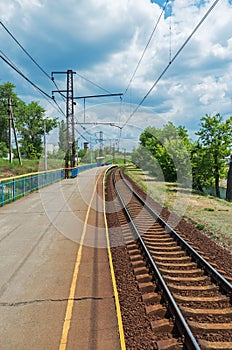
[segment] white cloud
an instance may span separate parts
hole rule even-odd
[[[217,81],[210,76],[208,77],[203,79],[200,83],[193,87],[193,92],[196,92],[199,97],[199,101],[203,104],[206,105],[214,103],[214,101],[220,102],[218,101],[223,101],[223,99],[228,88],[226,83],[218,81]]]
[[[61,0],[0,0],[0,10],[3,22],[39,63],[50,73],[51,71],[72,69],[106,89],[113,92],[124,92],[134,71],[161,11],[158,5],[147,0],[93,0],[87,1]],[[139,130],[156,122],[154,115],[165,121],[171,120],[178,125],[182,124],[192,131],[196,128],[200,118],[207,113],[220,112],[226,115],[231,113],[232,44],[231,25],[232,7],[227,0],[218,3],[212,12],[159,82],[143,104],[152,108],[141,108],[129,121]],[[100,99],[101,106],[95,106],[88,100],[89,116],[94,120],[105,120],[111,116],[112,121],[125,122],[133,110],[149,90],[168,63],[170,54],[171,59],[212,4],[213,0],[202,1],[190,0],[174,0],[172,4],[172,18],[162,18],[127,94],[125,101],[128,103],[121,118],[111,99],[108,105]],[[21,51],[4,30],[0,27],[0,39],[3,44],[1,49],[28,74],[30,78],[48,92],[54,89],[52,85]],[[32,89],[20,78],[16,79],[15,75],[4,63],[0,62],[1,80],[13,80],[21,94],[32,95],[26,89]],[[75,85],[76,95],[94,94],[103,92],[79,77],[75,75]],[[65,87],[65,76],[56,76],[60,87]],[[132,137],[134,129],[130,127],[128,137]],[[81,114],[82,106],[77,109],[77,114]]]

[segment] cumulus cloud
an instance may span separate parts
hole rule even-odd
[[[51,71],[74,69],[85,77],[112,92],[124,92],[147,43],[153,29],[160,15],[164,1],[136,0],[92,0],[86,1],[62,0],[0,0],[0,11],[2,21],[21,43],[50,75]],[[171,120],[178,125],[184,125],[193,132],[202,116],[207,113],[222,112],[225,116],[231,114],[231,68],[232,46],[231,23],[232,10],[231,1],[225,0],[218,3],[214,9],[144,102],[143,107],[129,121],[139,129],[155,123],[157,117],[165,121]],[[107,106],[103,100],[88,101],[89,115],[93,120],[107,120],[125,122],[133,110],[150,89],[156,80],[212,4],[214,0],[173,0],[162,17],[144,57],[123,101],[126,107],[120,106],[120,102],[116,101],[117,109],[111,98]],[[36,68],[4,30],[0,27],[0,39],[3,52],[11,59],[35,82],[48,92],[54,89],[50,81]],[[4,62],[0,62],[0,80],[14,82],[20,95],[33,95],[31,88],[11,71]],[[103,93],[99,89],[80,77],[75,75],[75,95]],[[65,89],[65,76],[56,76],[60,87]],[[84,105],[79,105],[76,111],[79,116]],[[133,128],[131,128],[128,137],[132,138]]]

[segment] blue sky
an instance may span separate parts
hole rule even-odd
[[[164,1],[136,0],[88,0],[65,0],[0,0],[1,21],[49,75],[54,71],[65,71],[70,68],[77,72],[74,82],[76,96],[101,94],[105,92],[81,77],[80,75],[112,93],[125,92],[153,29],[160,15]],[[231,21],[232,15],[231,1],[221,0],[197,32],[146,99],[142,105],[121,131],[121,147],[136,147],[139,133],[148,125],[159,126],[171,120],[176,126],[184,124],[192,137],[199,126],[200,118],[206,114],[220,113],[225,117],[231,115],[232,45]],[[137,71],[122,101],[118,98],[109,98],[90,100],[86,101],[86,122],[110,122],[123,126],[132,113],[197,24],[212,4],[213,0],[174,0],[169,3],[168,11],[162,17]],[[0,26],[0,50],[29,78],[50,95],[55,86],[33,63],[16,44],[2,26]],[[15,84],[17,93],[27,102],[34,100],[39,102],[47,111],[47,115],[63,117],[57,111],[56,107],[45,99],[4,62],[0,59],[0,83],[10,81]],[[119,139],[121,129],[111,126],[90,124],[83,126],[77,125],[78,135],[84,133],[85,137],[94,139],[101,129],[105,139]],[[75,110],[75,117],[78,123],[83,122],[83,102],[80,100]],[[57,76],[57,83],[61,89],[65,89],[65,76]],[[64,102],[57,97],[57,101],[65,111]]]

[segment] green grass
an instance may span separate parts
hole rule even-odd
[[[22,167],[19,163],[17,159],[14,159],[12,163],[11,164],[8,160],[0,159],[0,178],[3,178],[11,176],[15,176],[34,172],[43,171],[44,169],[43,159],[41,160],[35,160],[23,159],[22,162]],[[47,168],[48,170],[57,169],[64,167],[64,161],[59,159],[47,159]]]
[[[228,202],[223,199],[220,199],[199,193],[190,189],[185,189],[178,187],[178,184],[171,184],[158,181],[150,176],[149,174],[145,174],[140,170],[131,167],[127,174],[144,189],[147,185],[147,193],[149,193],[154,200],[171,210],[175,210],[177,214],[187,219],[191,219],[199,230],[203,230],[212,233],[212,238],[218,242],[223,242],[223,245],[227,247],[229,251],[232,251],[232,228],[231,224],[232,208],[232,203]]]
[[[0,176],[1,178],[6,177],[20,175],[26,173],[37,171],[38,167],[38,161],[30,160],[24,160],[22,166],[19,164],[18,160],[14,159],[12,163],[9,163],[9,161],[1,159],[0,160]]]
[[[196,223],[195,225],[198,230],[204,230],[205,229],[205,225],[200,223]]]

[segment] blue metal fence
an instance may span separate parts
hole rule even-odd
[[[81,172],[92,168],[98,167],[98,164],[96,163],[92,164],[89,164],[81,166],[78,167],[72,170],[72,172],[71,177],[76,177],[80,171]]]
[[[0,180],[0,191],[1,195],[0,202],[0,206],[13,201],[24,196],[29,193],[39,189],[55,182],[59,181],[64,178],[64,169],[59,169],[51,171],[44,172],[32,173],[14,177],[12,178]]]
[[[67,175],[67,170],[63,169],[52,170],[45,172],[32,173],[4,179],[0,180],[0,206],[13,201],[24,196],[29,193],[56,182],[64,179],[66,173]],[[80,166],[72,169],[68,169],[68,176],[70,178],[75,178],[78,174],[78,173],[92,168],[97,167],[97,164],[87,164],[89,165]]]

